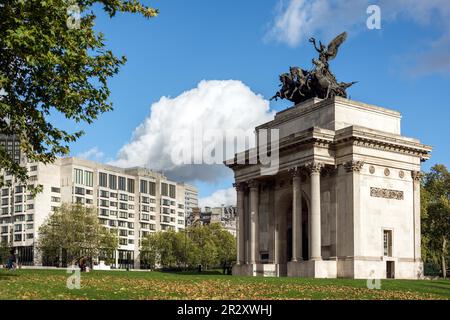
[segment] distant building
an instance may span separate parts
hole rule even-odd
[[[213,223],[219,223],[228,231],[234,236],[236,236],[236,207],[232,206],[223,206],[219,207],[205,207],[204,211],[200,212],[199,209],[195,212],[200,214],[197,216],[191,216],[189,220],[189,225],[193,225],[199,223],[203,225],[207,225]]]
[[[196,187],[192,185],[188,184],[181,184],[184,186],[185,192],[185,210],[186,218],[192,216],[193,210],[194,208],[198,208],[198,191]],[[186,219],[186,225],[188,224]]]
[[[14,182],[14,177],[3,171],[2,174],[5,182],[10,183],[11,187],[4,186],[0,191],[0,241],[9,243],[20,252],[28,252],[27,258],[20,261],[25,264],[41,264],[35,252],[38,230],[50,213],[60,207],[62,203],[78,203],[98,208],[98,217],[101,224],[109,228],[118,228],[119,247],[116,253],[116,267],[139,267],[139,244],[141,239],[152,232],[170,230],[178,231],[185,228],[186,202],[194,203],[193,199],[186,200],[186,194],[194,193],[195,187],[186,185],[169,180],[161,173],[138,167],[126,169],[77,158],[58,158],[54,163],[45,165],[41,163],[25,163],[29,173],[29,184],[42,185],[44,190],[33,199],[25,186]],[[17,146],[14,140],[5,139],[1,141],[15,154]]]

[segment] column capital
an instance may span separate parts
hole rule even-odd
[[[237,183],[233,183],[233,187],[235,188],[237,192],[241,191],[245,191],[246,187],[247,184],[244,182],[241,182]]]
[[[315,174],[320,174],[321,171],[324,166],[324,163],[315,161],[314,161],[307,163],[305,166],[307,171],[308,171],[310,175]]]
[[[420,181],[423,176],[423,173],[420,171],[411,171],[411,176],[414,181]]]
[[[352,160],[345,162],[343,165],[347,173],[348,172],[360,172],[362,168],[364,165],[364,161],[359,161]]]
[[[250,189],[254,189],[258,188],[260,184],[258,180],[253,179],[248,181],[248,186]]]
[[[293,179],[297,178],[301,178],[301,174],[303,173],[304,169],[303,167],[299,166],[293,166],[295,167],[291,167],[288,171],[291,176]]]

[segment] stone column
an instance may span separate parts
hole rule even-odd
[[[245,264],[245,217],[244,219],[245,213],[244,199],[245,195],[245,183],[235,183],[234,186],[237,192],[237,224],[236,222],[237,230],[237,265]]]
[[[249,182],[250,196],[250,224],[251,222],[250,241],[250,263],[253,264],[259,263],[260,258],[259,255],[259,225],[258,221],[259,191],[259,185],[258,181],[253,180]]]
[[[414,260],[417,262],[421,261],[421,216],[420,187],[420,182],[422,175],[420,171],[412,171],[411,174],[413,181],[413,219],[414,251]]]
[[[311,260],[321,260],[321,220],[320,185],[320,173],[324,163],[313,162],[307,165],[309,170],[311,178],[311,222],[311,235],[310,239],[311,243]]]
[[[302,205],[301,182],[301,173],[299,167],[296,167],[290,170],[292,175],[293,183],[293,192],[292,215],[292,262],[302,261]]]

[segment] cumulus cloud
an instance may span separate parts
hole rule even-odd
[[[231,80],[221,81],[203,81],[199,82],[197,87],[185,92],[174,98],[164,97],[152,105],[150,115],[135,129],[130,142],[121,148],[112,164],[124,167],[137,166],[145,166],[160,171],[170,178],[179,181],[195,181],[214,182],[231,175],[231,171],[222,164],[197,164],[185,164],[174,161],[173,155],[187,146],[193,145],[199,141],[197,133],[207,132],[212,129],[223,133],[230,130],[253,130],[255,126],[273,119],[273,113],[269,108],[269,102],[259,95],[252,92],[250,88],[240,81]],[[200,140],[204,137],[200,134]]]
[[[450,2],[446,0],[381,0],[377,1],[363,0],[348,0],[344,1],[338,0],[279,0],[275,12],[274,18],[266,35],[267,40],[285,43],[293,47],[302,43],[311,36],[318,36],[327,41],[345,29],[352,34],[366,30],[366,20],[368,16],[366,12],[368,6],[374,4],[379,5],[381,9],[383,28],[385,23],[398,20],[406,20],[424,26],[432,26],[438,30],[439,36],[434,39],[427,39],[428,44],[422,51],[408,54],[407,60],[414,63],[413,73],[419,75],[427,74],[436,72],[448,75],[450,70]]]
[[[100,161],[104,160],[105,155],[98,147],[94,147],[92,148],[79,154],[75,155],[80,158],[96,161]]]
[[[206,206],[211,207],[219,207],[223,205],[226,206],[231,205],[235,206],[236,204],[236,192],[234,188],[229,188],[227,189],[220,189],[214,192],[214,193],[207,197],[201,198],[199,200],[199,205],[202,209]]]

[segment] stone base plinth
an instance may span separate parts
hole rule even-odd
[[[232,267],[232,274],[239,276],[256,276],[273,277],[286,276],[287,272],[286,265],[282,264],[237,264]]]
[[[294,277],[317,278],[337,278],[337,265],[336,261],[322,261],[308,260],[310,261],[292,262],[288,262],[287,267],[287,273],[288,277]]]

